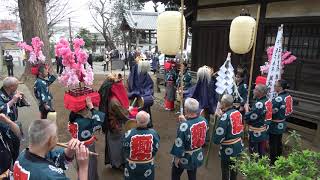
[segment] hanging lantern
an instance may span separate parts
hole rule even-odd
[[[158,16],[157,23],[157,42],[159,50],[163,53],[167,55],[175,55],[182,49],[180,48],[184,48],[184,42],[181,46],[181,33],[183,33],[183,38],[185,37],[186,29],[186,21],[184,15],[183,18],[183,30],[181,27],[181,13],[177,10],[179,9],[170,7],[165,9],[167,10]]]
[[[244,13],[244,9],[240,16],[237,17],[232,21],[230,29],[229,40],[230,47],[233,52],[239,54],[244,54],[248,53],[251,49],[254,43],[254,37],[255,33],[256,23],[255,19],[248,14],[249,13]]]

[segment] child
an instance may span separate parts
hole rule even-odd
[[[46,119],[48,114],[48,112],[54,111],[52,105],[53,96],[52,95],[49,90],[49,86],[56,80],[56,77],[50,74],[48,71],[47,67],[44,65],[40,65],[38,69],[38,75],[34,85],[34,93],[39,103],[39,110],[41,114],[41,119]],[[48,78],[48,80],[45,79]]]

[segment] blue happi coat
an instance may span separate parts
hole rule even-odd
[[[265,96],[256,101],[256,102],[253,106],[250,112],[245,113],[245,119],[249,125],[249,138],[251,142],[260,142],[268,139],[269,138],[267,132],[268,126],[270,123],[271,118],[272,120],[272,102]]]
[[[69,117],[69,121],[68,128],[70,133],[72,137],[84,142],[85,145],[91,145],[96,139],[94,135],[94,132],[100,129],[105,119],[105,113],[92,109],[91,112],[92,114],[91,118],[86,118],[78,114],[71,112],[70,116]]]
[[[183,89],[185,90],[189,90],[187,89],[191,88],[192,84],[192,77],[189,71],[190,70],[186,70],[186,71],[183,76]],[[180,76],[178,76],[178,78],[176,82],[176,86],[179,87],[180,85]]]
[[[277,97],[273,99],[272,104],[273,111],[272,118],[269,128],[269,133],[272,134],[281,134],[285,132],[287,126],[286,119],[292,114],[293,110],[293,100],[292,98],[287,92],[283,91],[284,92],[279,93]]]
[[[39,109],[40,107],[40,106],[47,105],[49,106],[51,110],[53,110],[52,103],[53,96],[52,95],[49,90],[49,86],[56,80],[56,77],[52,75],[51,74],[48,78],[48,80],[40,78],[37,78],[34,85],[34,94],[38,101],[39,105]]]
[[[172,148],[170,153],[174,156],[180,159],[180,166],[184,169],[191,170],[195,169],[199,167],[203,164],[204,155],[203,154],[202,146],[205,144],[206,134],[208,127],[207,120],[201,116],[193,118],[181,123],[177,131],[177,136],[174,144]]]
[[[154,180],[155,176],[154,171],[154,158],[159,148],[159,144],[160,138],[158,134],[154,129],[142,128],[134,128],[134,129],[127,131],[124,138],[123,142],[123,146],[124,156],[127,160],[125,165],[124,174],[125,180]]]
[[[219,154],[222,160],[229,160],[231,156],[232,157],[235,157],[239,155],[243,150],[243,143],[241,138],[243,134],[243,130],[242,115],[240,112],[232,108],[230,108],[220,117],[218,121],[218,125],[213,136],[213,142],[216,144],[221,144],[220,150]]]
[[[8,105],[8,102],[12,100],[13,97],[7,94],[3,87],[0,90],[0,113],[2,113],[9,117],[10,119],[11,120],[15,122],[18,120],[18,107],[30,106],[27,104],[25,104],[25,102],[21,100],[18,100],[17,103],[13,104],[10,108]],[[11,131],[10,127],[6,123],[0,122],[0,129],[2,132],[4,136],[4,133],[7,137],[11,139],[13,135],[14,136],[15,136],[13,132]]]
[[[17,103],[13,104],[10,108],[8,105],[8,102],[12,100],[13,97],[7,94],[3,87],[0,90],[0,112],[4,114],[9,117],[12,121],[17,121],[18,117],[18,107],[29,106],[22,101],[23,100],[18,100]]]
[[[248,87],[246,83],[242,82],[237,86],[237,89],[241,98],[239,98],[235,99],[235,103],[240,103],[240,106],[244,106],[247,101],[248,89],[247,89]]]
[[[17,160],[14,165],[13,171],[14,175],[14,179],[23,180],[66,180],[70,179],[65,176],[64,170],[66,170],[66,165],[70,162],[64,153],[64,149],[61,148],[50,151],[45,158],[36,155],[31,153],[28,148],[22,152],[19,156]]]

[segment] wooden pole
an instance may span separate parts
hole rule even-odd
[[[71,18],[69,18],[69,42],[72,50],[73,46],[72,41],[72,36],[71,23]]]
[[[248,93],[247,100],[247,102],[245,103],[249,104],[250,97],[251,95],[251,91],[253,75],[253,71],[255,59],[256,43],[258,27],[259,27],[260,12],[261,4],[259,4],[257,10],[257,18],[255,31],[254,38],[254,43],[252,52],[251,63],[249,79]],[[244,128],[243,139],[246,139],[247,136],[246,135],[248,131],[248,124],[245,123]]]
[[[183,35],[184,29],[184,25],[183,27],[184,19],[184,0],[181,0],[181,45],[180,43],[181,50],[180,67],[180,90],[181,88],[180,95],[181,98],[180,103],[180,113],[182,116],[183,112],[183,89],[184,83],[183,85],[184,68],[183,61],[184,63],[183,57],[184,34]]]
[[[257,33],[259,25],[260,13],[261,4],[259,4],[257,10],[257,18],[255,31],[254,38],[254,43],[252,52],[251,63],[249,79],[249,82],[247,103],[249,103],[249,99],[250,99],[252,83],[253,75],[253,71],[255,59],[256,44],[258,43],[256,41],[257,37]]]
[[[211,127],[211,129],[209,128],[209,131],[211,131],[207,133],[211,135],[210,136],[209,144],[206,156],[205,162],[205,166],[206,168],[208,167],[208,163],[210,155],[210,153],[212,145],[212,136],[215,129],[216,119],[217,121],[217,116],[215,113],[213,119],[212,123],[210,120],[209,124],[210,122],[209,126]]]
[[[57,143],[56,145],[61,147],[68,148],[68,147],[69,146],[64,143]],[[98,156],[100,155],[94,152],[89,151],[90,156],[91,155]]]

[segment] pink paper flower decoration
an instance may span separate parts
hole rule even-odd
[[[73,43],[75,51],[81,50],[80,49],[81,47],[85,45],[85,43],[83,39],[81,38],[75,38],[73,41]]]
[[[286,51],[282,53],[281,62],[281,73],[283,73],[283,70],[284,66],[292,63],[297,59],[296,56],[292,55],[292,53],[288,51]],[[267,49],[268,62],[264,63],[266,64],[262,66],[260,66],[260,70],[263,74],[267,74],[268,73],[272,58],[272,57],[274,46],[272,46]]]
[[[61,76],[59,78],[59,82],[65,86],[70,87],[74,87],[76,86],[80,83],[78,82],[82,82],[86,85],[92,85],[93,83],[93,72],[91,66],[87,66],[86,70],[83,65],[87,63],[88,54],[81,48],[84,46],[85,42],[80,38],[76,38],[73,42],[74,52],[72,52],[69,46],[69,44],[67,40],[62,38],[59,41],[55,46],[55,53],[63,58],[62,62],[65,67],[66,67],[63,72]]]
[[[32,52],[30,52],[28,61],[32,64],[37,64],[37,59],[35,54],[32,50]]]
[[[17,43],[17,46],[25,50],[25,51],[31,53],[29,54],[29,58],[28,60],[30,63],[36,65],[34,64],[44,63],[46,58],[43,54],[41,50],[44,44],[43,43],[39,37],[36,37],[32,38],[32,43],[31,41],[32,46],[29,45],[24,42],[21,42]]]
[[[32,46],[28,45],[24,42],[18,42],[17,45],[19,47],[22,49],[23,49],[28,52],[34,51],[33,50]]]
[[[94,76],[93,70],[91,66],[89,65],[85,72],[84,73],[84,80],[85,84],[90,85],[92,85],[93,84]]]
[[[40,38],[38,37],[34,37],[33,39],[32,37],[32,41],[31,43],[33,47],[35,53],[37,57],[38,57],[42,47],[44,45]]]

